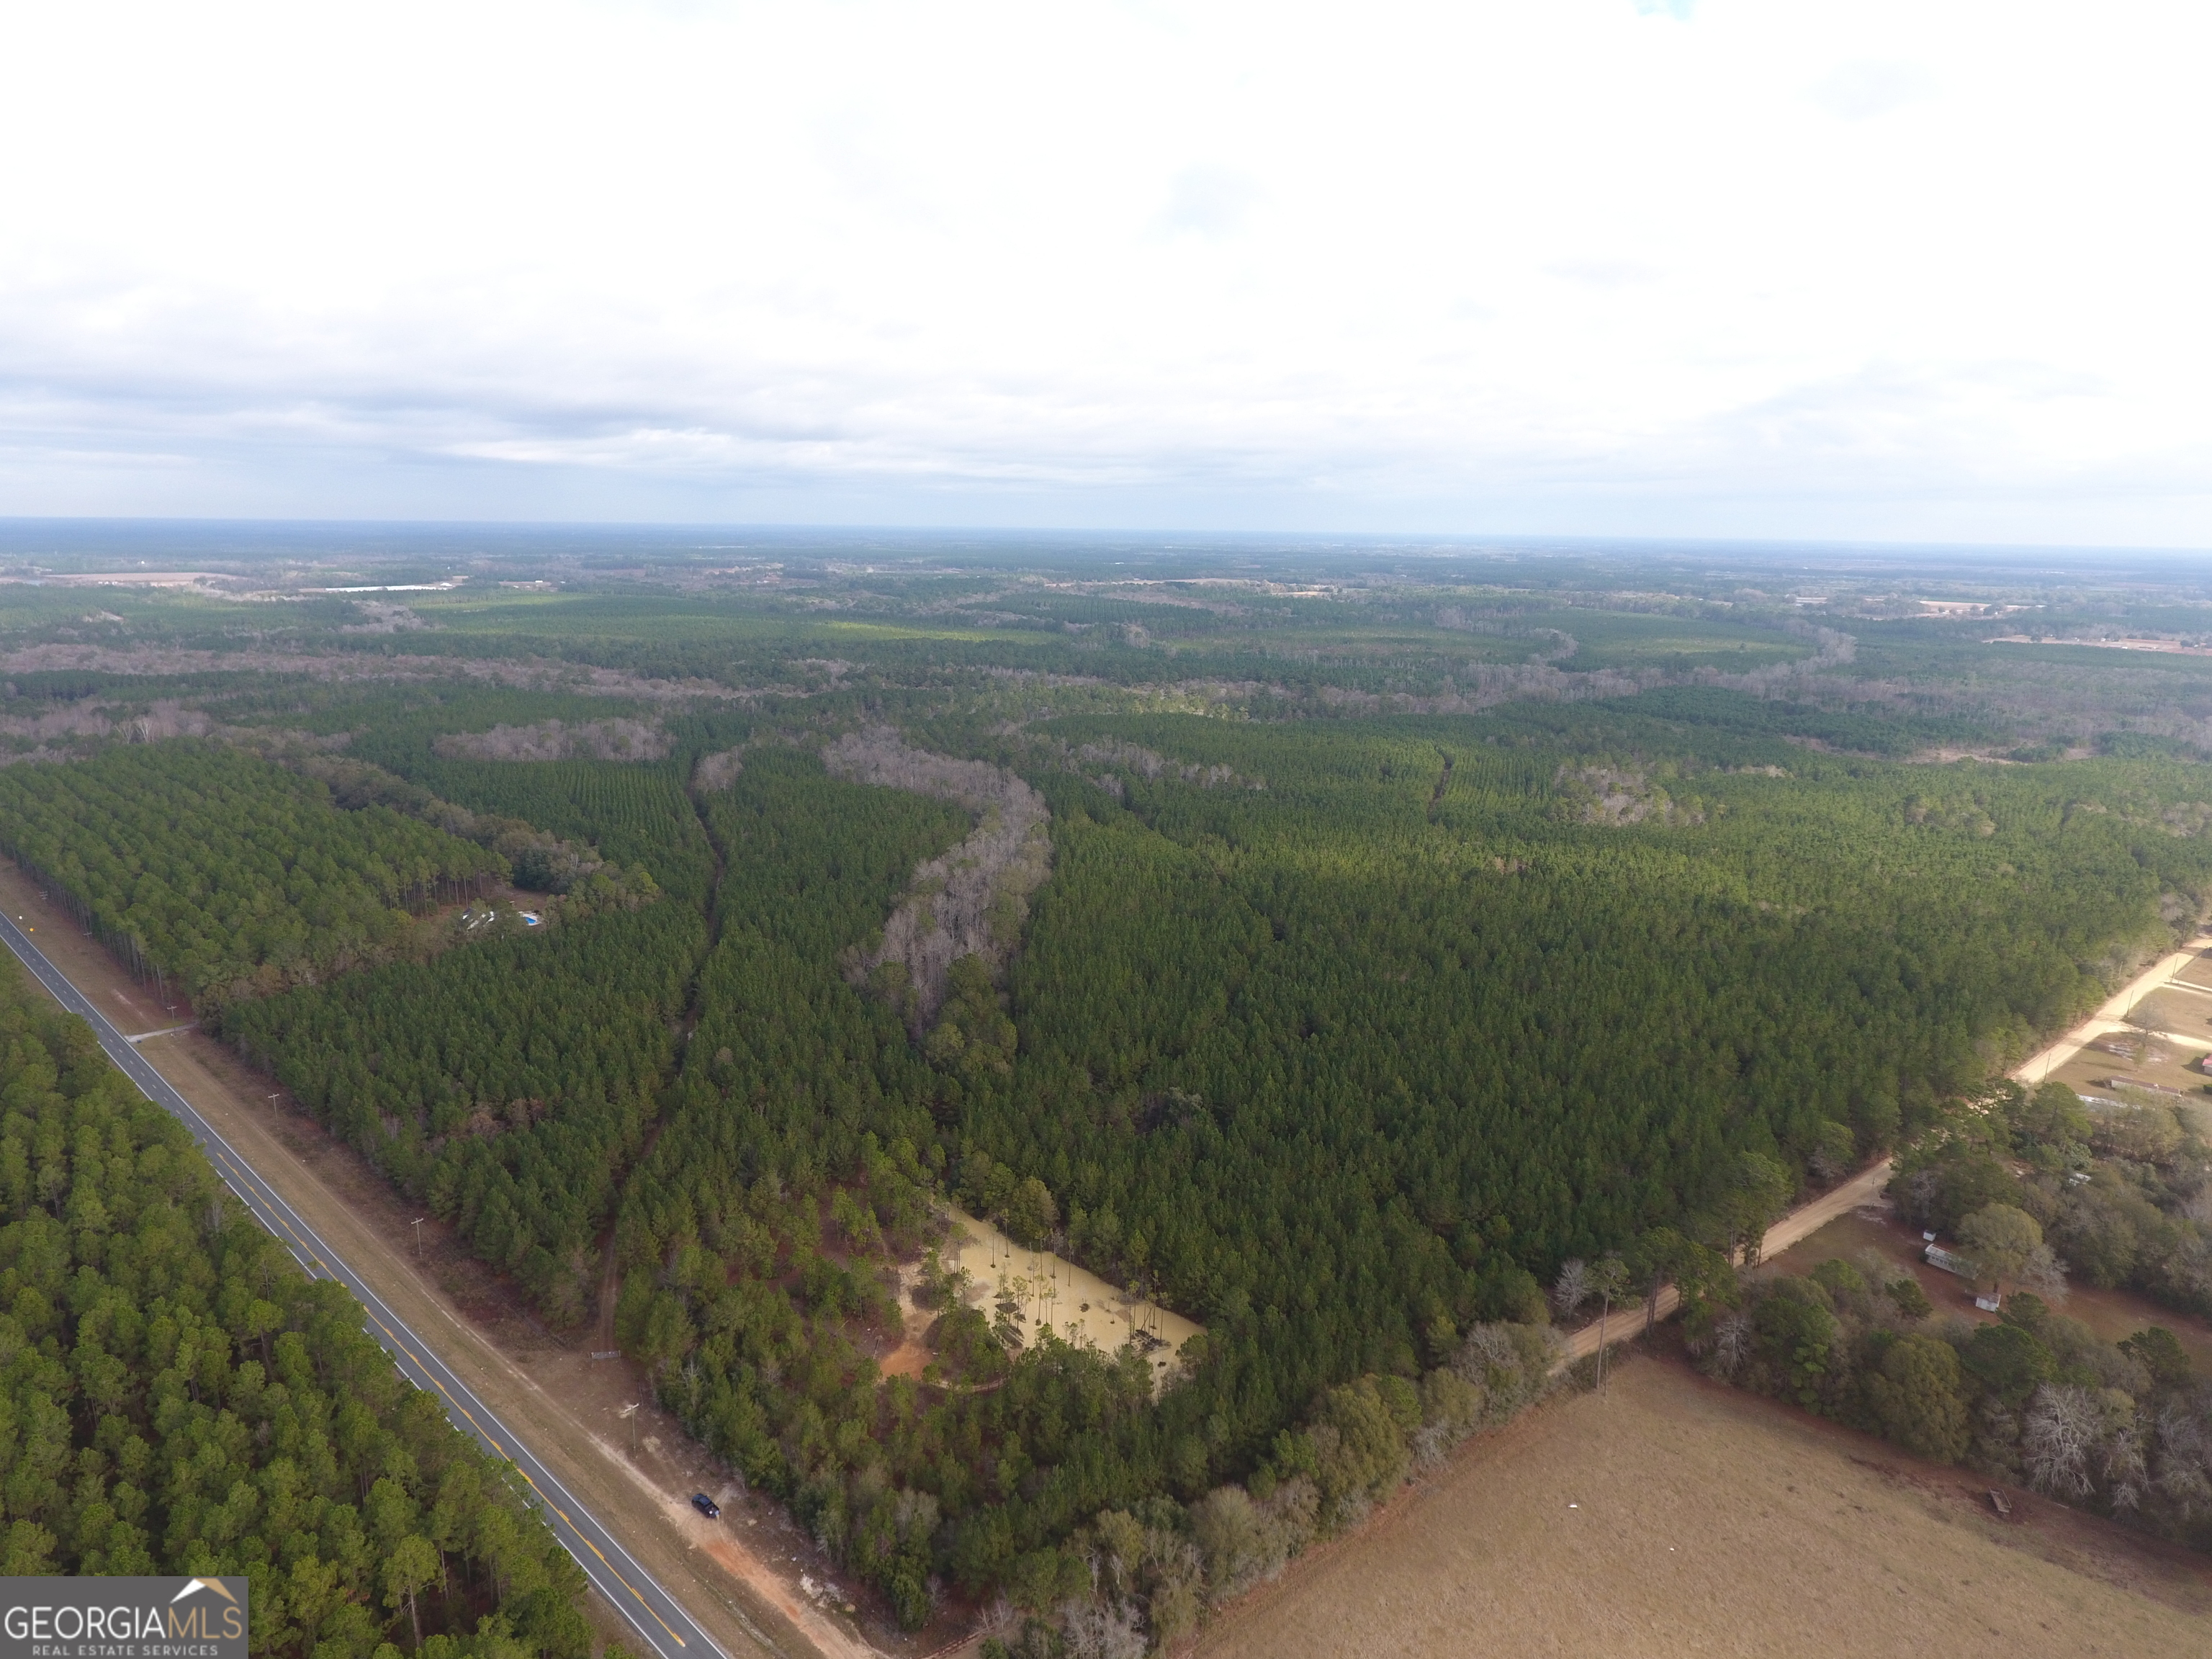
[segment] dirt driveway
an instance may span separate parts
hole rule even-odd
[[[1766,1233],[1762,1246],[1762,1260],[1771,1259],[1834,1219],[1877,1199],[1888,1182],[1892,1161],[1886,1158],[1782,1218]],[[1595,1321],[1565,1335],[1564,1365],[1597,1352],[1601,1334],[1606,1346],[1632,1340],[1647,1328],[1647,1304],[1640,1300],[1616,1307],[1602,1323]],[[1656,1300],[1656,1318],[1662,1322],[1680,1307],[1680,1293],[1670,1285],[1662,1288]]]

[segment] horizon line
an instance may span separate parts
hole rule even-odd
[[[1873,554],[1923,552],[2177,557],[2212,556],[2212,546],[2172,544],[1840,538],[1778,536],[1658,534],[1645,536],[1547,531],[1397,531],[1232,529],[1176,526],[955,526],[890,522],[797,520],[348,517],[148,514],[0,514],[0,532],[39,527],[154,531],[164,528],[274,531],[288,529],[451,532],[561,532],[614,534],[761,533],[816,537],[889,536],[936,540],[967,538],[1000,541],[1031,538],[1086,540],[1175,538],[1210,544],[1257,543],[1500,550],[1526,544],[1531,550],[1580,548],[1657,550],[1786,549]]]

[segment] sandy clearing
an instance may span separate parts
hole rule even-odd
[[[1016,1318],[1024,1346],[1034,1346],[1047,1325],[1064,1341],[1113,1352],[1137,1336],[1164,1345],[1151,1351],[1157,1387],[1166,1388],[1181,1370],[1176,1357],[1186,1341],[1203,1329],[1189,1318],[1140,1298],[1049,1251],[1032,1250],[1016,1244],[990,1223],[953,1209],[954,1233],[939,1249],[945,1267],[957,1267],[969,1275],[985,1311],[995,1314],[994,1304],[1004,1295],[1019,1304]]]
[[[902,1376],[920,1379],[933,1356],[925,1343],[909,1337],[878,1362],[879,1373],[885,1376]]]

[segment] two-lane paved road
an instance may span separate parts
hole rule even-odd
[[[461,1381],[318,1236],[290,1206],[143,1057],[133,1044],[42,954],[14,921],[0,915],[0,937],[64,1008],[87,1020],[110,1059],[155,1103],[182,1120],[234,1192],[313,1277],[336,1279],[366,1310],[368,1328],[416,1387],[437,1393],[452,1419],[497,1457],[512,1462],[537,1494],[548,1522],[605,1599],[624,1614],[660,1659],[721,1659],[720,1651],[684,1609],[534,1456],[526,1443],[493,1414]]]

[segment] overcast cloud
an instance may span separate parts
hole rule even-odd
[[[649,518],[2212,543],[2212,330],[2206,324],[2204,19],[2196,6],[1576,1],[1434,6],[610,3],[9,6],[0,55],[0,512]]]

